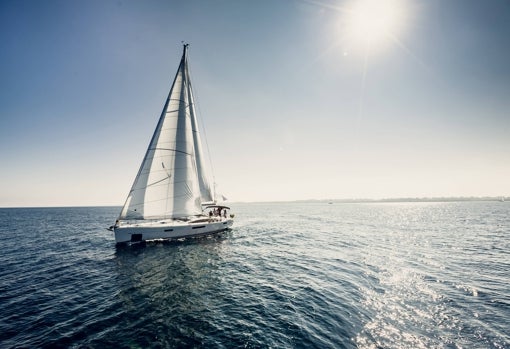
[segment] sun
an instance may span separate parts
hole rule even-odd
[[[351,43],[368,47],[373,48],[382,44],[387,41],[396,37],[404,22],[404,0],[352,0],[345,9],[342,28],[342,32]]]

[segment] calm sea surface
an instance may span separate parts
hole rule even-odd
[[[510,202],[464,202],[447,203],[322,204],[312,203],[235,204],[236,222],[233,230],[213,237],[117,249],[111,232],[105,230],[116,218],[120,208],[38,208],[0,209],[0,235],[2,243],[0,258],[0,348],[39,347],[143,348],[156,347],[259,348],[510,348]]]

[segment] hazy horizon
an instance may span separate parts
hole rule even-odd
[[[220,2],[126,1],[6,1],[0,2],[0,72],[2,76],[0,99],[0,162],[3,166],[0,184],[0,207],[121,206],[126,198],[155,127],[182,53],[181,40],[190,43],[189,62],[196,96],[219,191],[233,202],[260,202],[310,200],[325,198],[510,197],[510,44],[510,3],[502,0],[476,1],[376,0]]]
[[[316,199],[312,198],[295,200],[254,201],[227,201],[222,204],[228,205],[250,204],[299,203],[383,203],[421,203],[460,202],[501,201],[502,198],[505,201],[510,199],[510,196],[482,196],[480,197],[421,197],[379,198],[320,198]],[[122,204],[105,204],[103,205],[64,205],[42,206],[0,206],[0,209],[19,208],[62,208],[85,207],[115,207],[122,208]]]

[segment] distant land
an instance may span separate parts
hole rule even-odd
[[[453,202],[476,201],[498,201],[502,202],[506,201],[510,201],[510,197],[506,196],[500,196],[494,197],[489,197],[420,197],[398,198],[367,199],[320,199],[296,200],[291,202],[306,202],[329,203],[384,203],[407,202]]]
[[[470,201],[474,202],[479,201],[487,201],[510,202],[510,196],[487,196],[483,197],[420,197],[398,198],[391,198],[373,199],[365,198],[351,199],[353,198],[345,199],[314,199],[292,200],[259,201],[229,201],[225,202],[226,205],[250,203],[258,204],[281,203],[352,203],[396,203],[403,202],[401,203],[410,202],[463,202]],[[53,206],[0,206],[0,209],[7,208],[59,208],[82,207],[118,207],[119,209],[123,206],[117,205],[99,205],[95,206],[87,205],[83,206],[77,205],[55,205]]]

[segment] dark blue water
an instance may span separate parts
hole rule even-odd
[[[213,237],[117,249],[111,233],[105,229],[115,220],[120,208],[64,208],[0,209],[0,232],[2,247],[0,258],[0,347],[79,347],[106,348],[110,347],[311,348],[510,348],[510,203],[466,202],[462,203],[308,204],[233,204],[237,221],[233,230]]]

